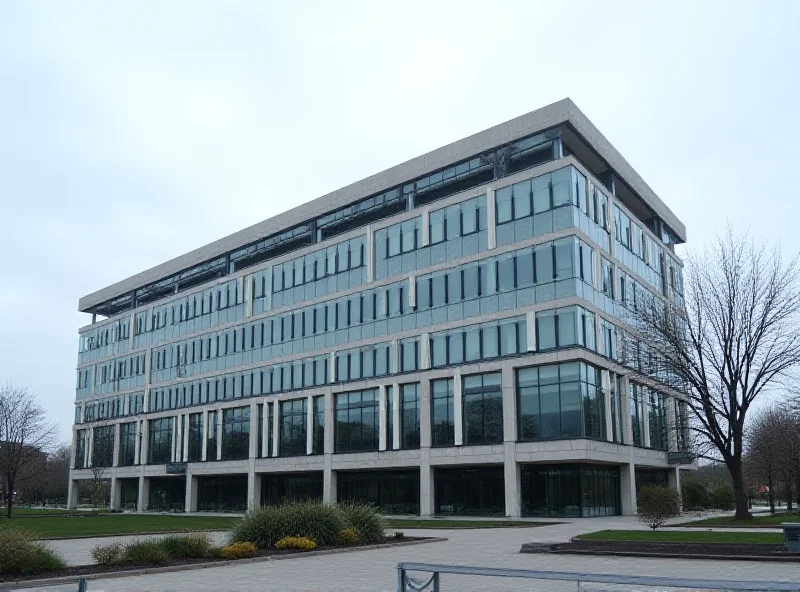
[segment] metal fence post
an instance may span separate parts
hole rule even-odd
[[[396,592],[405,592],[405,571],[401,565],[398,565],[396,569],[397,573],[397,585]]]
[[[78,583],[78,592],[87,592],[88,586],[87,580],[85,578],[81,578]]]
[[[433,592],[440,592],[440,576],[439,572],[435,572],[434,571],[432,583],[433,581]]]

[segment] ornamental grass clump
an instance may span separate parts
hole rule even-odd
[[[234,528],[230,542],[251,542],[261,549],[274,547],[279,540],[288,536],[309,538],[321,545],[329,545],[338,543],[339,534],[346,526],[342,514],[336,506],[315,502],[303,501],[305,502],[293,502],[278,506],[267,506],[248,512],[242,521]]]
[[[348,526],[356,532],[359,542],[369,544],[380,542],[385,539],[385,520],[374,507],[365,504],[345,503],[338,506],[343,515],[344,519]]]
[[[160,540],[161,546],[165,549],[172,559],[195,559],[204,558],[209,556],[212,548],[208,535],[204,533],[192,533],[184,535],[170,535]]]
[[[25,576],[36,575],[65,568],[65,564],[61,557],[49,547],[36,539],[36,534],[28,530],[16,528],[0,529],[0,576]]]
[[[166,565],[170,560],[170,556],[167,550],[163,547],[159,541],[153,540],[145,540],[143,541],[136,541],[126,546],[123,560],[125,564],[132,565]]]

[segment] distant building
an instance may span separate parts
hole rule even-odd
[[[629,336],[620,318],[646,294],[681,303],[683,266],[673,247],[687,238],[683,224],[568,98],[416,158],[262,222],[82,298],[78,310],[92,314],[92,324],[80,329],[70,501],[74,506],[78,481],[91,478],[91,465],[109,465],[113,505],[147,510],[234,511],[291,497],[370,501],[389,514],[547,516],[598,516],[635,513],[636,482],[676,482],[680,436],[686,418],[684,396],[669,377],[650,371],[660,353]]]

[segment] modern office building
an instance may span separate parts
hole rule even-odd
[[[568,98],[421,156],[295,208],[82,298],[78,310],[92,315],[92,323],[80,329],[69,504],[76,504],[79,480],[110,478],[112,506],[141,510],[236,511],[289,498],[370,501],[389,514],[545,516],[599,516],[635,513],[637,483],[657,481],[677,484],[685,439],[686,408],[681,388],[655,363],[661,354],[626,331],[625,315],[647,296],[682,303],[682,265],[673,248],[687,239],[683,224]]]

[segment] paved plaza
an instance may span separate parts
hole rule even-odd
[[[523,555],[518,552],[524,542],[558,542],[586,532],[608,529],[641,528],[632,516],[597,519],[586,519],[534,528],[477,529],[473,530],[405,530],[408,535],[449,537],[447,542],[311,557],[303,557],[241,565],[90,581],[89,592],[150,592],[154,591],[195,592],[217,592],[221,591],[262,592],[268,591],[369,592],[395,590],[396,564],[403,561],[578,572],[609,573],[714,579],[754,580],[758,579],[785,580],[800,580],[800,564],[547,555]],[[442,591],[488,590],[577,591],[577,585],[564,582],[442,576]],[[104,539],[83,539],[67,541],[53,541],[53,546],[63,553],[71,563],[84,563],[90,548]],[[214,533],[215,541],[222,541],[225,533]]]

